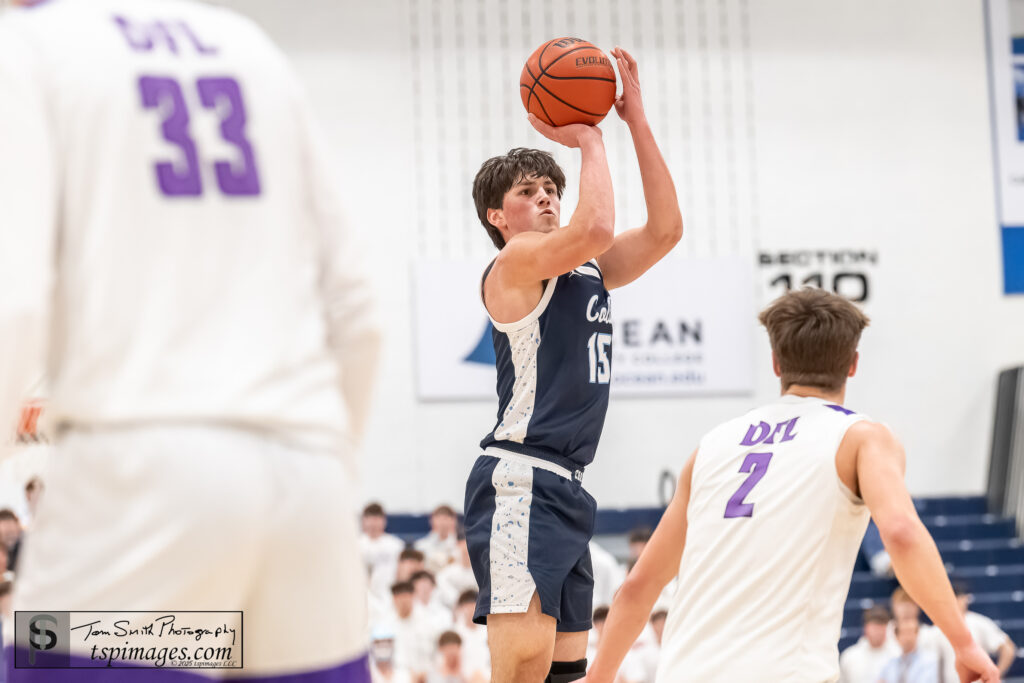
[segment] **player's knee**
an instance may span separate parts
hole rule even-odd
[[[563,662],[557,661],[552,663],[547,677],[544,683],[568,683],[582,679],[586,676],[587,662],[587,658],[569,662]]]

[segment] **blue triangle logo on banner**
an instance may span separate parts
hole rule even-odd
[[[485,325],[483,333],[475,346],[472,350],[463,360],[466,362],[477,363],[487,365],[496,365],[496,360],[492,338],[492,333],[493,327],[489,319]]]

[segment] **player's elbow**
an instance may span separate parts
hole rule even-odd
[[[664,246],[670,249],[676,245],[681,239],[684,230],[683,221],[681,215],[677,214],[667,223],[662,233],[662,241]]]
[[[883,543],[891,555],[912,549],[919,543],[922,537],[922,533],[926,533],[920,521],[914,516],[907,514],[901,514],[885,520],[876,520]]]
[[[672,223],[672,231],[671,233],[675,243],[678,243],[683,235],[684,231],[684,223],[681,214],[677,213]]]
[[[587,224],[584,239],[589,248],[588,250],[596,254],[601,254],[608,250],[612,245],[614,241],[614,227],[612,221],[595,220]]]

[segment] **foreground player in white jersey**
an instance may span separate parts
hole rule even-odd
[[[365,591],[349,494],[352,450],[361,430],[379,342],[362,261],[339,217],[335,192],[306,103],[282,54],[251,21],[207,4],[168,0],[54,0],[7,11],[0,19],[0,422],[11,425],[27,380],[45,362],[50,384],[49,418],[55,438],[54,467],[18,572],[14,607],[19,610],[244,610],[241,677],[307,674],[317,681],[366,681]],[[84,671],[12,669],[12,680],[91,680]],[[93,666],[93,654],[72,645],[72,665]]]
[[[711,682],[819,683],[838,680],[838,643],[844,604],[856,555],[870,515],[878,526],[900,582],[953,643],[962,680],[998,681],[999,675],[991,660],[974,642],[960,612],[933,540],[919,519],[904,484],[905,454],[888,428],[843,407],[846,380],[857,370],[857,343],[868,320],[853,304],[831,293],[810,289],[785,294],[760,314],[771,341],[774,371],[782,379],[782,397],[708,432],[684,466],[675,495],[652,538],[615,598],[588,682],[611,683],[621,661],[645,623],[663,587],[678,573],[678,584],[664,632],[657,680],[662,683]]]

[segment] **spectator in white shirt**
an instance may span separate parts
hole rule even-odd
[[[435,574],[452,562],[456,559],[457,514],[449,505],[439,505],[432,513],[430,517],[431,532],[426,536],[417,540],[414,544],[415,548],[423,553],[425,558],[425,568]]]
[[[438,638],[439,661],[427,679],[427,683],[486,683],[489,675],[482,671],[469,669],[463,659],[461,650],[462,640],[458,633],[451,631],[446,631]]]
[[[891,660],[900,654],[900,647],[894,639],[889,638],[888,627],[891,617],[889,610],[880,604],[863,611],[863,634],[855,644],[845,649],[840,657],[840,683],[877,683],[883,668]]]
[[[468,590],[476,591],[478,587],[472,568],[464,534],[460,533],[457,540],[456,561],[443,568],[436,576],[437,584],[436,594],[441,603],[451,609],[455,608],[457,600],[462,593]]]
[[[960,607],[971,635],[981,648],[991,655],[998,654],[997,667],[1003,677],[1012,665],[1016,656],[1016,646],[1010,637],[991,619],[985,615],[967,610],[972,596],[964,584],[960,583],[954,583],[954,589]]]
[[[387,518],[384,509],[379,503],[371,502],[364,508],[361,518],[361,533],[359,539],[360,552],[368,573],[371,591],[379,598],[384,599],[390,586],[395,580],[395,573],[399,555],[405,548],[404,542],[396,536],[386,533]]]
[[[414,593],[414,600],[415,608],[423,611],[434,630],[434,636],[452,627],[452,613],[450,609],[442,605],[437,598],[435,590],[436,585],[434,577],[429,571],[423,570],[417,572],[411,577]]]
[[[895,628],[895,634],[902,653],[888,662],[883,668],[879,679],[879,683],[939,683],[939,661],[930,653],[919,650],[918,645],[919,622],[911,619],[897,620]]]
[[[908,620],[918,624],[917,648],[922,652],[930,654],[939,662],[939,670],[938,679],[939,683],[961,683],[955,668],[955,653],[952,646],[939,629],[933,626],[919,624],[920,608],[910,597],[902,587],[897,587],[893,592],[891,600],[893,619],[889,626],[888,632],[890,640],[896,640],[895,627],[897,623]]]
[[[394,634],[394,656],[395,666],[409,669],[414,681],[422,681],[430,669],[436,641],[436,633],[433,626],[422,611],[415,609],[415,601],[413,595],[413,585],[409,582],[398,582],[391,587],[394,611],[392,627]]]
[[[626,574],[625,569],[612,554],[600,546],[592,539],[589,544],[591,557],[594,581],[593,605],[610,605],[616,592],[623,582]]]
[[[413,678],[408,670],[396,667],[394,661],[395,645],[394,634],[387,627],[377,627],[371,634],[370,663],[371,683],[413,683]]]
[[[399,555],[395,576],[395,582],[409,582],[416,573],[425,569],[425,556],[421,551],[411,548],[405,548]]]
[[[465,590],[459,597],[454,612],[454,629],[462,639],[462,651],[465,664],[470,670],[477,670],[484,671],[489,677],[490,665],[490,653],[488,648],[486,627],[473,622],[473,616],[475,611],[478,594],[477,589]]]

